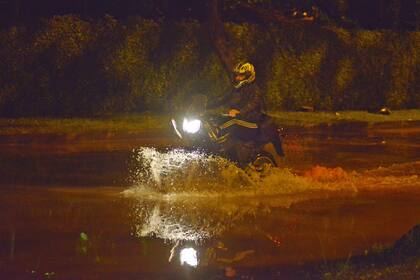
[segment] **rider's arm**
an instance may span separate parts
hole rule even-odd
[[[245,105],[239,110],[241,115],[246,115],[253,112],[257,110],[261,110],[261,106],[260,105],[262,101],[262,97],[260,89],[256,86],[252,88],[249,89],[251,90],[245,94],[247,94],[251,96],[251,97],[248,103]]]

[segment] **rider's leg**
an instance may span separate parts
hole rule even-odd
[[[281,157],[284,156],[284,152],[282,146],[282,142],[278,132],[277,127],[271,117],[265,115],[263,119],[261,120],[260,125],[260,129],[265,138],[264,138],[267,142],[271,142],[274,146],[277,155]]]
[[[220,129],[217,137],[217,141],[225,146],[230,146],[234,145],[233,140],[247,141],[254,140],[257,135],[258,131],[258,127],[256,123],[250,122],[234,118],[220,125]]]
[[[269,153],[273,158],[278,168],[279,167],[283,165],[284,165],[284,159],[283,155],[280,155],[277,151],[277,150],[272,142],[269,142],[263,146],[263,150]]]
[[[238,142],[246,143],[245,142],[254,140],[258,133],[258,129],[257,124],[237,119],[233,119],[225,123],[220,126],[225,135],[229,135],[223,139],[222,148],[224,151],[228,151],[232,154],[232,158],[237,161],[238,161],[240,166],[242,167],[246,166],[251,151],[242,145],[238,145]]]

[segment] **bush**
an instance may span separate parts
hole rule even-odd
[[[172,23],[133,18],[123,24],[109,16],[93,21],[87,21],[73,15],[53,17],[44,21],[36,31],[28,31],[26,27],[18,26],[0,32],[0,114],[4,116],[69,116],[102,115],[127,112],[176,110],[194,94],[205,94],[211,98],[223,94],[229,87],[229,79],[208,41],[205,27],[194,21]],[[420,32],[349,30],[334,27],[304,26],[277,27],[272,26],[267,30],[256,25],[227,23],[226,28],[229,40],[237,60],[250,60],[256,65],[258,82],[265,93],[267,106],[273,110],[294,110],[303,105],[310,105],[322,110],[373,109],[382,106],[394,108],[418,108],[420,104]]]

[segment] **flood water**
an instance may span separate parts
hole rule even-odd
[[[232,277],[241,279],[268,278],[266,271],[270,271],[269,278],[289,279],[291,269],[304,265],[360,255],[373,246],[390,245],[413,226],[420,223],[420,133],[417,128],[384,128],[371,130],[290,131],[284,142],[287,155],[283,168],[270,170],[267,174],[246,173],[225,160],[200,153],[180,150],[171,135],[153,135],[109,140],[87,137],[82,139],[50,138],[30,136],[0,138],[0,274],[2,279],[218,279]]]

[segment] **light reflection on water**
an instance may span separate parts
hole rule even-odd
[[[165,276],[174,276],[172,268],[180,266],[180,251],[184,248],[196,248],[199,260],[198,271],[207,264],[219,267],[240,265],[254,267],[276,266],[283,263],[292,264],[330,259],[347,258],[349,254],[361,254],[374,243],[391,244],[420,219],[420,186],[420,162],[408,161],[367,171],[349,172],[338,168],[314,167],[296,176],[293,170],[274,169],[261,178],[252,174],[247,174],[225,160],[198,153],[193,154],[180,150],[172,150],[162,153],[152,149],[142,148],[134,152],[135,161],[131,187],[121,192],[124,187],[105,187],[89,188],[72,185],[60,187],[42,188],[12,186],[3,189],[1,200],[0,229],[1,261],[7,260],[8,269],[30,274],[32,270],[42,273],[56,272],[57,278],[85,279],[84,275],[108,275],[114,272],[112,279],[137,279],[165,272]],[[88,234],[89,242],[82,248],[78,242],[81,232]],[[78,174],[79,169],[63,168],[62,172]],[[111,162],[116,159],[110,153],[109,157],[98,161]],[[174,260],[168,265],[167,261],[173,250]],[[74,161],[81,166],[86,157]],[[100,175],[105,172],[96,171],[91,173]],[[392,190],[388,195],[380,190]],[[56,166],[57,160],[50,164]]]
[[[137,237],[156,237],[174,244],[179,241],[192,241],[197,243],[220,236],[236,226],[253,221],[259,216],[269,213],[275,209],[286,209],[295,203],[320,198],[337,197],[351,197],[356,195],[360,189],[377,188],[389,188],[392,180],[400,187],[408,186],[417,187],[419,183],[415,174],[406,174],[407,176],[393,177],[391,168],[386,176],[376,176],[374,171],[362,173],[348,173],[340,169],[316,168],[304,176],[295,175],[288,169],[273,168],[267,173],[262,175],[245,172],[224,159],[197,152],[184,151],[179,149],[160,152],[152,148],[141,148],[134,151],[136,163],[133,172],[133,186],[123,192],[124,196],[134,201],[133,207],[134,233]],[[420,165],[416,162],[412,165]]]
[[[190,248],[185,248],[180,251],[180,261],[181,265],[187,264],[193,267],[196,267],[198,264],[198,259],[197,252],[194,248],[188,247]]]
[[[134,172],[134,186],[122,193],[127,197],[135,198],[136,202],[133,211],[136,220],[135,231],[138,237],[152,236],[173,242],[180,240],[199,241],[219,235],[224,231],[245,217],[252,218],[260,206],[265,201],[264,205],[274,207],[287,207],[295,200],[294,196],[277,199],[279,194],[293,193],[312,187],[304,179],[294,176],[290,171],[277,169],[257,180],[225,159],[206,155],[202,153],[179,150],[173,150],[161,153],[152,148],[141,148],[136,152],[137,168]]]

